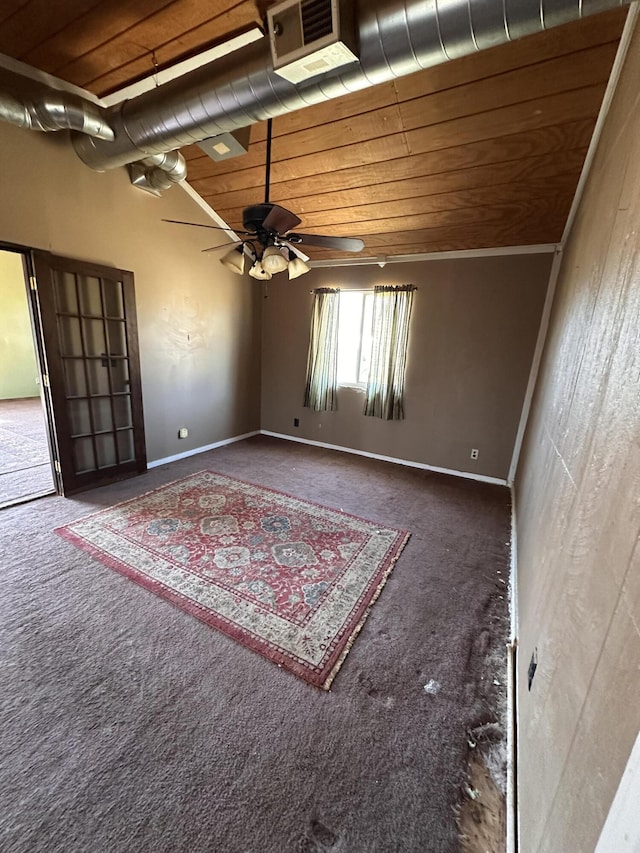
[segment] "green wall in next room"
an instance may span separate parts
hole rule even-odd
[[[13,399],[39,396],[38,370],[30,321],[24,274],[21,255],[13,252],[0,251],[0,399]]]

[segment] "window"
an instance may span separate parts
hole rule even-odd
[[[338,356],[337,379],[339,385],[366,385],[369,373],[372,345],[372,329],[373,293],[341,291],[340,296],[340,304],[338,338]]]
[[[304,405],[317,411],[334,411],[337,407],[337,385],[357,385],[366,387],[364,414],[389,420],[402,420],[404,416],[403,399],[409,324],[415,287],[411,285],[397,286],[376,286],[373,293],[360,291],[342,292],[338,289],[320,288],[315,290],[308,354]]]

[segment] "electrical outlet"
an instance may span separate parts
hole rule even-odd
[[[294,419],[293,423],[294,427],[299,427],[300,423],[300,422],[299,418],[294,418]]]
[[[479,450],[477,449],[472,449],[470,454],[470,458],[473,460],[477,460],[479,456]]]
[[[179,429],[178,433],[178,437],[179,439],[183,439],[188,437],[188,428],[184,427]]]

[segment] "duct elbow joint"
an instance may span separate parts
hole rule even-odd
[[[130,180],[133,185],[152,194],[159,196],[163,190],[169,189],[174,183],[178,183],[186,178],[186,163],[183,156],[177,151],[172,151],[165,154],[153,155],[142,159],[129,165]]]

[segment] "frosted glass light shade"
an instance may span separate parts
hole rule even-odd
[[[256,261],[249,271],[249,275],[254,278],[260,280],[268,280],[272,278],[272,274],[267,270],[265,270],[261,262],[262,261]]]
[[[303,260],[295,256],[289,261],[288,265],[289,279],[292,280],[310,271],[310,269]]]
[[[262,257],[262,266],[268,273],[275,274],[281,272],[287,269],[288,263],[278,247],[274,246],[268,246],[264,251]]]
[[[227,268],[240,275],[244,274],[245,268],[245,255],[243,246],[235,248],[220,258],[220,262]]]

